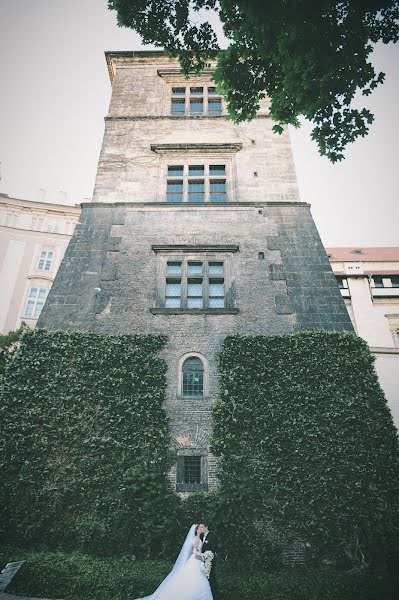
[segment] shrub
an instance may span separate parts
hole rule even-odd
[[[38,597],[62,598],[70,600],[122,600],[137,598],[153,592],[171,569],[172,563],[165,561],[136,560],[131,556],[112,557],[105,559],[74,552],[69,554],[60,552],[30,552],[3,547],[0,553],[0,563],[26,559],[25,563],[7,589],[9,593]],[[240,560],[221,564],[218,573],[221,600],[395,600],[399,582],[397,578],[378,575],[353,575],[307,568],[275,570],[254,569],[253,564],[247,563],[244,555]]]
[[[214,409],[213,449],[220,461],[220,489],[224,520],[223,537],[236,557],[243,553],[263,562],[269,554],[258,530],[278,535],[279,530],[308,542],[312,557],[345,560],[358,569],[369,564],[384,564],[392,553],[398,533],[399,452],[397,434],[373,365],[373,359],[365,342],[351,333],[315,331],[283,336],[231,336],[226,339],[220,357],[220,398]]]

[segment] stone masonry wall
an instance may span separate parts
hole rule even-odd
[[[39,321],[40,326],[59,328],[74,327],[113,334],[124,333],[166,333],[169,339],[164,355],[168,365],[167,383],[168,389],[167,407],[171,416],[172,434],[176,448],[196,448],[207,452],[211,426],[211,406],[218,396],[217,356],[226,335],[236,332],[247,334],[281,334],[300,329],[324,328],[351,331],[351,323],[307,204],[262,203],[231,206],[175,206],[133,203],[116,205],[104,204],[84,204],[81,220],[76,229]],[[159,284],[158,264],[159,258],[152,245],[190,245],[211,246],[215,244],[239,247],[233,255],[231,277],[235,292],[237,314],[216,314],[206,310],[203,314],[153,314],[150,309],[155,307]],[[209,393],[205,398],[190,400],[178,396],[179,360],[191,351],[201,354],[209,366]],[[216,463],[209,453],[209,485],[212,490],[216,483]],[[264,260],[258,259],[259,252],[264,253]]]

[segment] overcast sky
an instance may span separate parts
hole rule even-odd
[[[115,13],[108,11],[106,0],[0,0],[0,152],[1,170],[0,191],[14,197],[31,200],[37,199],[39,188],[47,188],[47,199],[53,202],[60,187],[68,192],[70,203],[79,203],[85,198],[91,198],[111,90],[104,57],[104,50],[135,50],[144,48],[139,36],[129,30],[117,28]],[[375,113],[375,121],[367,138],[358,141],[350,147],[343,162],[332,166],[326,158],[321,158],[309,136],[310,128],[306,123],[300,130],[291,130],[295,164],[302,201],[309,202],[323,242],[326,246],[399,245],[399,210],[398,206],[399,140],[398,110],[399,102],[399,45],[381,46],[374,51],[373,62],[377,69],[386,72],[386,82],[368,98],[362,100]]]

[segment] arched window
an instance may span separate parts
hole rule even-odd
[[[182,369],[182,396],[187,397],[200,396],[204,396],[204,366],[202,361],[197,357],[191,356],[184,361]]]

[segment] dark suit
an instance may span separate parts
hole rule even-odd
[[[209,581],[211,587],[212,593],[214,600],[217,600],[218,596],[218,589],[216,575],[217,553],[217,539],[213,533],[209,531],[203,544],[202,549],[202,553],[208,551],[212,551],[214,555],[214,558],[212,562],[212,566]],[[201,539],[204,540],[204,534],[201,534]]]

